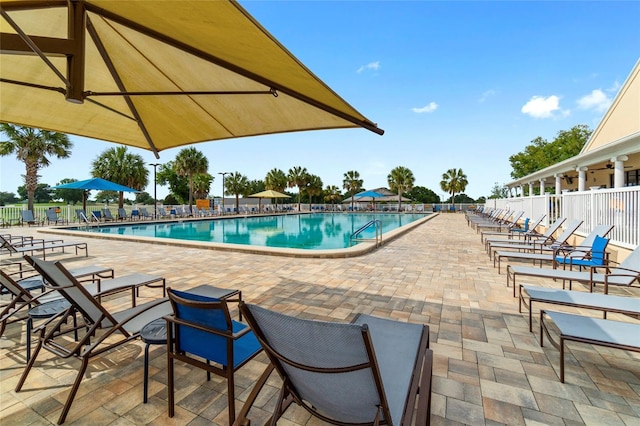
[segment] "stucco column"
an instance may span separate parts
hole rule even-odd
[[[584,166],[580,167],[579,166],[576,170],[579,174],[578,191],[585,191],[586,187],[586,172],[588,169],[588,167]]]
[[[540,195],[544,195],[545,193],[545,179],[543,178],[539,180],[540,186]]]
[[[620,188],[625,186],[624,162],[628,160],[628,156],[622,155],[623,156],[613,157],[610,161],[614,163],[614,188]]]
[[[533,197],[533,190],[534,186],[533,182],[529,182],[529,196]]]
[[[563,174],[556,174],[554,175],[555,179],[555,193],[556,195],[560,195],[562,190],[562,180]]]

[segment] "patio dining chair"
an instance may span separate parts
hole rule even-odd
[[[70,304],[68,310],[48,320],[34,329],[38,334],[38,344],[15,388],[16,393],[21,390],[41,350],[45,349],[58,357],[57,363],[73,357],[80,359],[81,364],[57,423],[64,423],[91,359],[138,337],[143,326],[155,319],[165,316],[171,312],[171,307],[166,299],[159,299],[116,312],[111,312],[99,303],[70,273],[60,262],[51,262],[28,256],[24,258],[43,276],[50,287],[58,291]],[[56,338],[61,327],[66,321],[72,310],[78,312],[83,318],[86,331],[76,342],[60,342]]]
[[[40,218],[34,216],[34,214],[32,210],[21,210],[20,212],[22,225],[26,224],[25,223],[29,226],[34,225],[42,225],[44,224],[44,220]]]
[[[259,379],[238,416],[238,424],[248,424],[251,406],[274,367],[283,380],[282,385],[271,420],[273,426],[290,405],[294,402],[322,421],[338,425],[410,425],[414,419],[416,425],[429,424],[432,362],[432,351],[428,349],[428,326],[406,323],[360,314],[350,323],[325,322],[292,317],[253,305],[241,303],[239,308],[257,336],[272,363]]]
[[[46,211],[47,223],[48,225],[52,223],[55,225],[61,224],[63,225],[68,224],[68,220],[65,219],[61,217],[59,217],[55,209],[51,208]]]
[[[168,413],[171,418],[174,414],[174,360],[182,361],[224,378],[227,382],[229,425],[233,425],[235,418],[235,388],[234,373],[261,352],[262,348],[251,329],[246,325],[232,320],[225,300],[217,299],[187,292],[168,289],[168,294],[174,313],[165,317],[167,322],[168,392]]]

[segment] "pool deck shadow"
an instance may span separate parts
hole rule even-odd
[[[559,353],[551,347],[540,348],[536,318],[533,334],[528,331],[528,313],[519,313],[517,299],[489,260],[476,232],[467,226],[463,214],[442,214],[364,255],[347,258],[295,258],[127,241],[98,239],[74,235],[72,239],[89,243],[89,257],[77,257],[71,253],[46,255],[75,267],[92,264],[115,267],[116,276],[136,271],[166,276],[168,288],[187,289],[203,284],[242,290],[243,300],[303,318],[349,322],[358,312],[430,325],[430,347],[435,351],[431,423],[453,425],[597,424],[620,425],[640,424],[640,354],[582,344],[570,344],[566,359],[566,384],[559,383]],[[143,343],[135,341],[92,362],[65,424],[119,425],[146,424],[226,424],[226,383],[215,377],[208,383],[202,371],[181,365],[177,368],[175,419],[167,418],[165,347],[155,345],[151,350],[149,404],[142,404]],[[24,366],[25,323],[11,324],[0,340],[0,424],[50,424],[57,420],[79,361],[54,361],[52,355],[43,353],[20,393],[13,390]],[[236,392],[239,409],[268,361],[264,353],[237,372]],[[273,376],[251,415],[254,425],[266,421],[280,382]],[[304,410],[291,407],[280,425],[319,425]],[[114,311],[129,306],[129,296],[114,295],[103,302]],[[8,232],[45,237],[44,229],[12,227]],[[158,289],[142,288],[139,302],[161,297]],[[558,288],[561,284],[534,278],[525,283]],[[615,292],[640,297],[639,288]],[[610,314],[609,319],[633,321],[622,316]],[[232,305],[232,313],[237,319],[237,307]]]

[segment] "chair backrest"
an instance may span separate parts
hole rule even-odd
[[[112,213],[111,213],[110,209],[106,208],[105,208],[101,210],[103,215],[106,219],[113,219]]]
[[[14,245],[11,241],[5,238],[5,236],[0,235],[0,248],[5,249],[12,253],[17,253],[18,251]]]
[[[35,222],[35,220],[33,212],[30,210],[21,210],[20,212],[22,220],[25,222]]]
[[[371,338],[366,325],[322,322],[291,317],[253,305],[244,304],[247,321],[253,329],[272,362],[281,375],[289,380],[289,386],[298,399],[307,404],[307,409],[338,423],[373,423],[381,407],[382,413],[380,424],[391,423],[388,405],[373,352]]]
[[[127,218],[127,216],[126,212],[124,208],[118,208],[118,217],[121,218]]]
[[[584,239],[580,244],[580,246],[589,247],[593,246],[597,236],[606,237],[613,228],[613,226],[609,225],[597,225]]]
[[[593,242],[591,252],[591,259],[594,264],[600,265],[604,265],[605,261],[605,254],[606,248],[609,242],[609,239],[601,236],[596,236]]]
[[[640,244],[620,263],[619,267],[636,271],[640,274]],[[620,273],[629,273],[629,271],[620,271]],[[613,268],[612,272],[615,273],[615,268]]]
[[[552,237],[552,236],[560,227],[566,220],[566,218],[562,217],[560,217],[551,225],[543,235],[544,238],[548,239]]]
[[[174,317],[182,322],[221,332],[220,336],[215,334],[186,325],[176,324],[175,333],[176,350],[198,356],[225,366],[228,366],[227,353],[227,348],[232,342],[222,334],[230,336],[233,331],[233,325],[226,302],[222,300],[180,291],[168,288],[168,294],[174,313]]]
[[[58,217],[56,212],[52,209],[47,209],[46,212],[47,219],[50,221],[58,221]]]
[[[53,262],[25,255],[26,261],[34,267],[43,277],[46,281],[48,285],[55,289],[66,299],[84,316],[85,322],[96,325],[99,321],[103,327],[110,327],[117,323],[117,322],[105,308],[96,301],[96,300],[59,261]]]
[[[33,302],[38,303],[29,292],[22,288],[17,281],[16,281],[8,274],[4,271],[0,269],[0,285],[5,288],[11,293],[13,297],[21,301],[26,302]]]
[[[557,239],[554,240],[554,244],[564,244],[569,238],[580,226],[583,222],[583,221],[579,219],[575,219],[577,220],[572,221],[564,230],[562,234],[559,235]]]
[[[546,214],[541,214],[530,226],[530,230],[533,231],[541,224],[543,220],[546,216]]]

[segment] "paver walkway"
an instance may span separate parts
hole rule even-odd
[[[94,263],[116,268],[116,276],[139,271],[167,277],[167,286],[184,290],[202,284],[242,289],[244,300],[294,315],[325,320],[349,321],[359,312],[406,321],[427,323],[430,327],[430,345],[435,354],[432,406],[432,424],[509,425],[559,424],[640,425],[640,354],[584,345],[569,345],[565,385],[558,380],[559,354],[554,348],[538,345],[538,331],[529,333],[526,313],[518,313],[517,301],[487,257],[477,234],[467,226],[463,214],[443,214],[373,252],[362,257],[339,259],[303,259],[174,247],[163,245],[75,238],[89,243],[89,258],[66,255],[47,255],[76,267]],[[166,359],[163,347],[152,347],[151,376],[148,404],[142,404],[143,343],[131,342],[91,363],[65,424],[117,425],[148,424],[226,424],[226,383],[214,377],[209,383],[202,371],[177,364],[176,418],[169,419],[166,414]],[[78,361],[61,362],[44,353],[34,368],[21,392],[13,391],[25,363],[23,323],[11,325],[0,340],[0,425],[48,424],[57,420]],[[236,393],[240,406],[267,362],[264,354],[238,371]],[[261,424],[271,407],[280,379],[273,378],[252,412],[253,424]],[[280,425],[313,425],[320,424],[301,409],[291,408]],[[131,303],[127,296],[114,296],[103,302],[116,309]],[[141,299],[160,297],[158,289],[142,289]],[[35,235],[38,229],[13,227],[10,232]],[[530,279],[525,282],[549,287],[555,283]],[[610,319],[625,319],[611,314]]]

